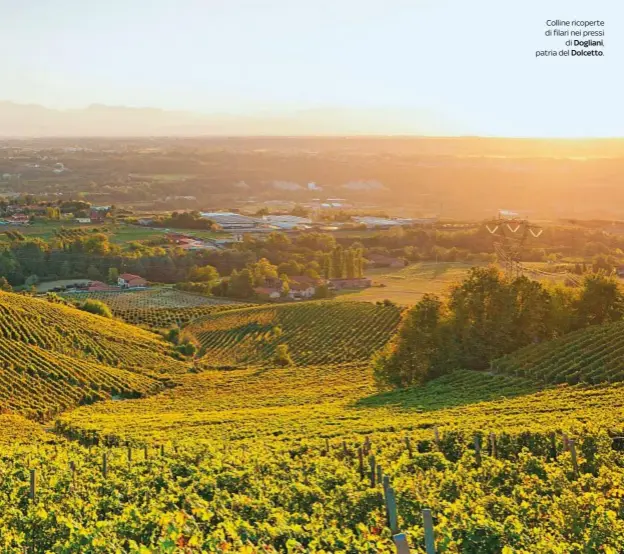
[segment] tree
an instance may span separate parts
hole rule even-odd
[[[343,278],[345,274],[345,263],[344,250],[341,245],[337,245],[333,250],[331,259],[332,261],[332,272],[330,276],[332,278]]]
[[[219,278],[219,274],[215,267],[208,265],[201,267],[194,266],[191,270],[189,276],[189,280],[193,282],[216,282]]]
[[[60,270],[59,270],[61,278],[66,279],[71,277],[72,273],[72,267],[70,262],[68,261],[64,261],[60,266]]]
[[[284,274],[279,276],[282,284],[281,292],[281,296],[285,298],[286,297],[288,297],[290,290],[290,281],[288,275]]]
[[[285,367],[295,365],[290,355],[288,345],[286,344],[281,344],[276,347],[275,355],[273,360],[276,365],[281,367]]]
[[[1,277],[0,280],[0,290],[7,292],[12,292],[13,289],[5,277]]]
[[[108,271],[108,282],[112,284],[117,284],[119,276],[119,270],[115,267],[110,267]]]
[[[37,275],[33,274],[34,275],[31,275],[26,279],[25,284],[27,287],[31,287],[39,283],[39,278]]]
[[[616,321],[622,319],[624,312],[624,300],[617,283],[613,278],[598,274],[594,274],[586,277],[582,291],[576,305],[576,313],[579,325],[582,326],[606,323]]]
[[[231,275],[228,286],[228,296],[235,298],[251,298],[254,294],[254,280],[251,272],[249,269],[245,269],[240,272],[234,270]]]
[[[441,350],[442,342],[444,335],[441,329],[443,322],[443,305],[437,297],[427,294],[412,308],[404,315],[396,338],[373,357],[373,369],[376,382],[381,385],[389,385],[397,387],[403,387],[423,382],[436,376],[442,372],[442,367],[436,367]]]
[[[88,269],[87,270],[87,278],[90,280],[95,281],[100,279],[101,277],[100,272],[97,267],[93,265],[89,265]]]
[[[327,284],[322,284],[315,288],[314,298],[317,299],[323,299],[330,298],[331,294],[331,293]]]
[[[111,311],[109,307],[104,303],[100,301],[91,299],[84,302],[80,307],[81,310],[97,315],[108,318],[112,318],[113,316]]]
[[[277,279],[278,273],[278,268],[269,262],[266,258],[261,258],[258,262],[247,265],[247,269],[252,276],[254,286],[262,286],[265,284],[267,279]]]

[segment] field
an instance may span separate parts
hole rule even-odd
[[[62,296],[70,300],[83,301],[87,299],[93,299],[101,301],[107,304],[115,316],[130,324],[147,326],[153,329],[162,329],[174,326],[182,326],[196,318],[231,309],[240,308],[248,305],[229,300],[208,297],[163,287],[155,287],[140,291],[67,293]]]
[[[206,363],[216,367],[271,365],[278,345],[287,345],[294,363],[302,365],[366,361],[385,344],[398,325],[401,310],[393,306],[379,306],[363,302],[346,305],[330,301],[272,306],[263,306],[230,311],[213,315],[194,321],[185,328],[185,333],[197,339],[201,345],[201,354]]]
[[[359,291],[345,291],[338,296],[338,300],[350,300],[376,302],[388,299],[400,305],[412,305],[418,302],[425,293],[444,295],[452,284],[459,282],[465,277],[472,265],[463,263],[431,262],[423,262],[413,264],[401,269],[385,269],[381,268],[367,271],[365,275],[373,280],[373,287]]]
[[[113,538],[142,536],[156,544],[166,538],[174,520],[178,535],[213,552],[394,552],[384,501],[384,488],[372,478],[368,455],[360,467],[357,452],[368,440],[382,475],[387,475],[394,491],[398,510],[397,528],[406,533],[413,552],[424,552],[422,508],[432,509],[438,552],[498,553],[503,552],[597,552],[596,544],[615,554],[624,537],[622,522],[615,516],[623,511],[624,459],[611,448],[611,440],[596,424],[618,436],[623,431],[624,401],[622,386],[600,387],[561,386],[540,391],[536,385],[523,379],[464,371],[439,379],[420,389],[378,394],[373,389],[369,369],[361,365],[257,370],[215,371],[184,377],[180,387],[147,399],[100,403],[59,417],[58,430],[70,438],[100,442],[99,450],[73,454],[89,482],[82,485],[85,494],[97,500],[106,491],[121,491],[125,502],[141,515],[130,528],[115,519],[99,528]],[[570,454],[565,449],[563,432],[577,439],[578,478]],[[33,463],[49,476],[61,471],[48,458],[40,454]],[[101,483],[101,454],[109,451],[112,478]],[[478,432],[484,448],[479,462],[472,443],[473,434]],[[134,445],[134,462],[128,464],[124,440]],[[497,434],[495,455],[488,444],[490,432]],[[148,514],[156,507],[162,519],[156,522]],[[64,494],[57,491],[49,502],[58,503]],[[438,425],[440,442],[434,440],[433,426]],[[141,445],[149,445],[147,462]],[[152,487],[148,484],[158,475],[162,477]],[[410,438],[411,456],[404,437]],[[159,460],[161,444],[166,456]],[[554,450],[550,432],[555,431]]]
[[[121,223],[114,225],[109,222],[86,224],[80,224],[70,220],[66,221],[37,221],[26,226],[5,225],[0,227],[0,241],[8,242],[4,231],[18,231],[26,236],[42,238],[47,241],[53,238],[56,232],[62,228],[69,229],[81,229],[88,232],[94,229],[105,229],[110,235],[110,241],[122,245],[132,241],[142,241],[162,238],[166,230],[162,228],[152,228],[136,225]],[[224,236],[224,233],[216,233],[208,231],[190,231],[190,233],[204,239]]]
[[[114,396],[138,396],[162,389],[162,380],[168,380],[173,375],[187,373],[189,365],[171,357],[171,346],[152,334],[128,325],[46,301],[10,293],[0,293],[0,411],[9,411],[39,420],[48,419],[64,409]]]
[[[325,301],[233,308],[192,321],[183,331],[201,342],[201,373],[171,357],[171,347],[155,335],[129,325],[26,296],[0,292],[0,411],[0,492],[0,552],[110,553],[238,553],[389,554],[397,551],[392,537],[402,531],[412,553],[425,553],[425,537],[434,542],[437,554],[619,553],[624,542],[624,455],[619,437],[624,436],[624,384],[616,381],[622,323],[592,327],[547,344],[531,346],[494,363],[493,372],[459,370],[418,387],[390,392],[376,389],[369,358],[391,338],[402,312],[397,306],[360,302]],[[117,310],[192,310],[205,308],[202,297],[164,290],[117,294]],[[286,343],[294,364],[279,367],[276,348]]]
[[[608,325],[593,326],[564,336],[557,340],[526,347],[494,362],[493,367],[499,371],[530,378],[534,380],[549,383],[566,383],[575,384],[579,382],[593,384],[605,382],[624,381],[624,322],[619,322]]]

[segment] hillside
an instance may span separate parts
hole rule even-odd
[[[595,384],[599,383],[624,381],[624,321],[611,324],[594,326],[571,333],[555,340],[528,346],[498,360],[493,363],[494,370],[547,383],[567,383],[571,384],[582,383]]]
[[[187,364],[169,357],[170,347],[155,335],[114,320],[107,319],[71,308],[26,296],[2,292],[0,296],[0,413],[16,413],[41,422],[69,408],[115,397],[136,397],[156,392],[163,388],[162,380],[187,371]]]
[[[385,474],[396,495],[399,529],[407,534],[411,552],[424,552],[422,508],[432,510],[438,552],[477,554],[568,552],[599,552],[595,545],[608,545],[604,552],[619,552],[624,535],[624,523],[615,516],[623,510],[621,452],[613,451],[607,431],[620,437],[624,412],[623,386],[600,387],[564,386],[541,391],[527,379],[462,370],[417,388],[380,394],[374,391],[369,367],[354,365],[213,371],[184,377],[182,386],[145,399],[100,403],[62,415],[56,427],[67,436],[92,444],[97,436],[100,449],[77,451],[84,473],[96,483],[90,489],[94,501],[102,496],[101,490],[129,491],[122,501],[127,508],[144,515],[131,527],[116,519],[107,527],[110,545],[115,538],[146,536],[156,544],[158,533],[141,534],[141,529],[166,528],[175,515],[171,511],[157,522],[150,518],[151,498],[162,498],[162,504],[177,512],[179,534],[205,548],[220,539],[221,551],[258,552],[345,552],[345,545],[352,545],[354,552],[394,553],[381,478]],[[52,457],[38,456],[46,473],[59,474]],[[578,476],[567,446],[568,437],[576,439]],[[108,482],[101,477],[100,459],[105,452],[110,464]],[[71,494],[55,495],[47,504],[65,503],[71,511]],[[134,446],[133,462],[129,463],[125,440]],[[480,436],[481,454],[475,456],[474,435]],[[439,442],[435,443],[434,425],[439,428]],[[232,531],[221,534],[224,525]]]
[[[185,333],[196,338],[200,342],[202,358],[206,365],[214,367],[237,366],[272,365],[277,345],[286,344],[293,360],[297,365],[331,364],[366,361],[385,344],[399,323],[400,309],[395,306],[383,306],[366,303],[340,303],[326,301],[245,308],[217,314],[194,321],[185,328]]]
[[[210,298],[199,295],[167,288],[151,288],[146,290],[136,291],[110,292],[91,292],[69,293],[61,295],[70,301],[84,301],[88,299],[98,300],[107,304],[115,316],[130,324],[144,326],[154,329],[162,329],[174,326],[182,326],[195,319],[222,311],[246,307],[246,304],[223,299]]]
[[[131,370],[148,375],[168,373],[184,373],[187,369],[186,365],[170,357],[171,349],[169,345],[154,334],[120,322],[84,312],[73,308],[26,296],[2,292],[0,296],[0,338],[36,346],[42,349],[72,358]]]

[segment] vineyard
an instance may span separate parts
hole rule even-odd
[[[92,299],[101,301],[108,305],[115,316],[130,324],[144,326],[154,329],[163,329],[175,326],[182,326],[194,319],[231,309],[240,308],[248,305],[223,299],[212,298],[168,288],[151,288],[147,290],[115,292],[89,292],[67,293],[62,296],[73,301],[84,301],[88,299]]]
[[[526,347],[494,362],[494,368],[499,371],[548,383],[566,383],[570,384],[583,383],[592,384],[624,381],[624,321],[607,325],[593,326],[562,337],[556,340]]]
[[[551,342],[528,347],[495,362],[491,372],[459,370],[418,387],[379,392],[373,381],[369,358],[392,336],[402,313],[396,306],[351,302],[316,302],[236,308],[194,320],[182,330],[201,342],[201,373],[171,356],[171,346],[146,330],[47,301],[0,292],[0,553],[243,553],[492,554],[533,553],[618,554],[624,543],[624,383],[617,382],[622,323],[592,327]],[[287,345],[293,364],[274,363],[279,345]],[[155,310],[194,310],[204,306],[168,307]]]
[[[13,508],[0,517],[0,534],[7,549],[33,546],[71,553],[87,546],[96,552],[115,547],[125,552],[140,552],[139,544],[160,552],[344,552],[395,553],[392,533],[404,532],[411,552],[425,552],[423,509],[431,509],[436,553],[589,552],[618,552],[624,537],[624,458],[607,432],[619,436],[623,432],[624,400],[621,386],[591,388],[567,385],[540,391],[531,382],[518,378],[461,371],[407,392],[374,393],[367,368],[355,365],[256,370],[214,371],[184,377],[182,386],[145,399],[98,403],[63,415],[58,419],[57,431],[86,445],[26,448],[20,457],[0,450],[0,474],[10,477],[1,484],[0,506],[12,494]],[[36,475],[35,502],[29,501],[31,469]],[[392,489],[396,510],[389,520],[388,486]]]
[[[0,545],[3,552],[22,553],[25,547],[34,552],[216,552],[267,553],[302,552],[395,553],[392,535],[402,530],[412,553],[425,553],[424,508],[433,515],[429,535],[434,552],[481,554],[524,552],[580,553],[601,552],[616,554],[624,540],[624,524],[618,516],[624,508],[624,458],[606,434],[586,429],[574,439],[560,434],[525,433],[519,436],[499,434],[478,450],[459,433],[440,433],[437,442],[431,430],[429,440],[413,441],[410,434],[341,441],[305,440],[289,443],[257,443],[253,446],[217,444],[199,449],[171,447],[119,448],[67,446],[53,447],[6,447],[0,450]]]
[[[272,364],[278,344],[287,344],[291,357],[297,365],[336,364],[368,360],[374,352],[383,346],[397,327],[401,310],[395,306],[376,305],[368,303],[338,303],[329,301],[275,306],[264,306],[241,309],[218,314],[194,321],[186,327],[185,332],[198,340],[202,347],[203,360],[214,367],[251,366],[265,364]]]
[[[36,420],[49,419],[65,409],[114,397],[134,397],[156,392],[162,388],[162,384],[156,380],[138,373],[56,353],[51,353],[39,347],[5,339],[0,339],[0,407]]]
[[[66,409],[104,399],[135,397],[153,393],[163,389],[162,380],[188,372],[188,364],[173,359],[170,355],[170,346],[153,334],[119,322],[93,315],[61,305],[10,293],[0,293],[0,412],[16,413],[38,421],[47,420]]]

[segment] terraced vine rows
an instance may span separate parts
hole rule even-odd
[[[159,288],[140,291],[110,292],[92,292],[68,293],[63,295],[66,299],[81,301],[92,299],[98,300],[107,304],[115,316],[121,318],[127,323],[135,325],[144,325],[154,329],[163,329],[175,326],[183,326],[194,319],[199,318],[219,312],[248,306],[248,304],[238,303],[165,288]]]
[[[144,375],[44,350],[36,346],[0,338],[0,411],[14,412],[39,421],[47,419],[70,407],[101,400],[109,399],[114,396],[133,397],[156,392],[162,389],[161,383]]]
[[[624,321],[606,325],[588,327],[555,340],[525,347],[494,362],[493,367],[498,371],[529,378],[546,383],[585,383],[594,384],[604,382],[624,381]]]
[[[171,346],[151,333],[123,323],[83,312],[68,307],[29,297],[10,293],[0,293],[0,338],[36,346],[79,360],[83,360],[125,369],[148,375],[186,373],[188,365],[170,357]]]
[[[329,301],[275,306],[265,306],[235,310],[194,321],[186,327],[185,332],[193,336],[201,343],[204,363],[214,367],[271,364],[278,344],[287,344],[293,361],[299,365],[322,364],[334,364],[367,360],[385,344],[397,327],[400,319],[400,309],[394,306],[383,306],[366,303],[337,303]]]

